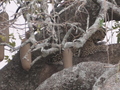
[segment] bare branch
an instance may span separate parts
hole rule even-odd
[[[85,0],[75,0],[75,1],[71,3],[72,4],[67,7],[61,10],[57,15],[57,16],[61,14],[65,11],[74,6],[75,4],[80,3],[81,3],[81,6],[83,6],[88,2]]]
[[[42,56],[38,56],[37,58],[32,61],[31,66],[33,66],[36,62],[42,58]]]
[[[9,44],[7,43],[0,43],[0,45],[7,46],[10,48],[11,48],[11,49],[13,52],[15,48]]]
[[[108,9],[106,5],[106,7],[104,7],[104,3],[103,2],[99,3],[101,4],[101,9],[98,16],[95,21],[93,25],[86,31],[87,32],[83,34],[83,37],[81,37],[78,39],[74,40],[74,42],[66,42],[64,46],[64,48],[73,47],[73,46],[77,48],[83,47],[83,46],[85,43],[90,37],[91,35],[92,37],[92,34],[96,32],[100,26],[100,21],[103,20],[104,20],[104,18],[106,15]]]
[[[40,57],[39,55],[36,59],[35,58],[31,64],[32,65],[36,64],[34,63],[36,62],[42,58],[43,57],[45,57],[49,55],[54,53],[55,52],[59,51],[59,49],[57,48],[51,48],[46,50],[43,48],[41,48],[41,52]]]
[[[62,45],[64,45],[67,40],[67,39],[71,33],[73,29],[73,27],[71,27],[65,35],[62,42]]]
[[[28,39],[19,46],[14,48],[13,51],[19,50],[19,49],[31,41]]]
[[[113,11],[114,12],[119,15],[120,15],[120,7],[117,6],[107,1],[106,1],[108,5],[108,7],[112,9]]]

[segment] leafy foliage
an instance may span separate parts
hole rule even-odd
[[[6,37],[2,35],[0,35],[0,39],[4,42],[6,39]]]
[[[104,24],[104,20],[102,20],[104,19],[100,20],[99,24],[101,28]]]

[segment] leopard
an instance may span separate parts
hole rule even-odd
[[[61,13],[59,16],[53,18],[56,20],[52,20],[56,22],[55,23],[61,24],[64,26],[56,27],[55,26],[56,32],[59,31],[59,34],[56,36],[61,36],[60,38],[60,42],[62,41],[64,37],[67,32],[71,28],[70,25],[69,25],[65,23],[69,23],[73,22],[77,24],[76,27],[82,27],[83,30],[85,30],[87,29],[85,28],[87,20],[83,19],[86,18],[87,18],[87,14],[83,12],[75,11],[79,8],[80,4],[78,3],[69,9]],[[97,52],[102,51],[106,51],[106,46],[104,45],[99,45],[98,42],[103,40],[105,38],[106,34],[106,30],[102,27],[100,27],[86,42],[83,46],[82,48],[76,48],[72,47],[71,49],[73,53],[73,57],[86,57]],[[52,64],[57,62],[61,62],[63,57],[62,55],[62,51],[58,52],[55,53],[47,57],[49,57],[48,63],[52,63]],[[69,37],[68,39],[67,37],[67,41],[69,42],[71,42],[75,39],[77,39],[83,35],[83,32],[80,31],[75,28],[74,29],[71,33]],[[55,11],[51,14],[53,17],[55,12],[58,13],[66,7],[67,7],[66,4],[61,4],[63,5],[59,5],[56,9],[55,7]],[[82,9],[81,9],[81,10],[85,11]],[[59,30],[56,29],[59,28]],[[87,31],[83,31],[85,32]]]
[[[71,49],[73,53],[73,57],[82,57],[83,58],[91,55],[97,52],[102,52],[106,51],[106,44],[105,46],[103,42],[103,44],[98,44],[98,42],[103,40],[105,38],[106,34],[106,30],[103,28],[99,28],[86,42],[83,46],[82,48],[73,48],[75,47],[71,48]],[[57,55],[56,53],[52,55],[51,54],[47,63],[50,64],[62,64],[62,61],[63,57],[62,52],[57,52]]]
[[[106,43],[100,44],[98,42],[103,40],[105,38],[106,34],[106,30],[103,28],[99,28],[86,42],[81,49],[81,50],[80,54],[81,52],[80,57],[84,57],[88,56],[97,52],[106,51],[106,45],[103,45]],[[79,50],[79,49],[78,48],[78,50]]]

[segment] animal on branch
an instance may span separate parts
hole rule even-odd
[[[52,22],[53,20],[55,24],[61,24],[61,26],[56,26],[55,29],[57,33],[57,35],[59,39],[59,43],[61,43],[64,37],[68,31],[72,28],[73,28],[73,29],[66,41],[66,42],[69,41],[67,42],[72,42],[76,39],[80,37],[85,33],[85,28],[80,29],[82,30],[77,30],[80,28],[86,26],[87,20],[85,18],[84,20],[82,19],[86,17],[87,19],[87,14],[85,13],[84,8],[80,8],[79,5],[81,4],[78,3],[76,4],[70,8],[64,11],[65,12],[59,13],[66,8],[70,2],[68,4],[68,1],[66,6],[65,4],[67,3],[62,3],[64,4],[60,5],[51,12],[52,16],[55,16],[55,17],[52,18]],[[98,42],[103,40],[105,38],[106,34],[106,30],[102,27],[100,27],[86,42],[82,48],[71,48],[74,57],[85,57],[89,55],[94,54],[96,52],[102,51],[106,51],[106,46],[104,45],[99,45]],[[57,55],[56,53],[52,55],[48,56],[49,58],[48,62],[51,63],[51,62],[56,64],[56,63],[60,62],[63,58],[62,54],[62,50],[61,52],[57,52]],[[56,12],[61,14],[57,15],[56,17]],[[82,31],[83,29],[84,31]],[[80,12],[79,10],[80,9]]]
[[[106,34],[106,32],[104,28],[101,28],[97,30],[86,42],[83,47],[78,49],[79,48],[74,48],[74,47],[71,49],[73,53],[73,57],[87,57],[89,55],[93,54],[97,52],[106,51],[106,45],[99,45],[98,42],[103,40],[105,38]],[[47,63],[50,64],[61,64],[61,62],[63,59],[62,52],[57,52],[57,55],[56,53],[47,57],[49,57],[49,59]]]
[[[77,3],[73,1],[67,2],[69,1],[65,2],[64,2],[54,8],[50,15],[51,15],[51,19],[52,25],[51,23],[52,30],[48,30],[51,28],[47,28],[44,26],[47,26],[47,22],[46,25],[43,25],[44,28],[42,29],[40,29],[40,33],[36,34],[36,40],[41,43],[46,41],[44,40],[46,39],[48,44],[49,42],[50,44],[51,45],[43,48],[46,50],[52,47],[52,44],[58,44],[60,45],[65,42],[74,42],[74,40],[75,40],[83,36],[83,35],[90,26],[87,22],[88,22],[87,18],[89,15],[90,10],[86,11],[88,10],[86,9],[90,7],[85,8],[85,6],[81,6],[81,2],[77,2]],[[71,48],[74,57],[84,57],[99,51],[105,50],[106,46],[102,45],[98,45],[97,42],[103,40],[106,34],[104,33],[106,32],[104,28],[100,27],[86,42],[82,48],[75,48],[74,46],[72,47]],[[49,55],[47,56],[48,58],[47,63],[57,63],[62,61],[63,57],[62,55],[64,48],[60,48],[60,51],[57,52]],[[44,24],[44,20],[43,19],[43,23],[37,20],[39,23],[40,24]],[[91,16],[90,19],[88,20],[91,20]]]

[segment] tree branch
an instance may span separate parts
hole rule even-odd
[[[87,32],[83,34],[83,37],[81,37],[78,39],[74,40],[74,42],[66,42],[64,46],[64,48],[72,47],[75,46],[73,47],[78,48],[83,47],[83,46],[85,43],[92,35],[93,34],[99,29],[100,25],[100,21],[103,20],[104,20],[105,17],[108,9],[106,5],[106,7],[104,7],[104,3],[102,2],[100,2],[101,6],[101,11],[100,9],[99,14],[94,23],[88,30],[85,31]]]

